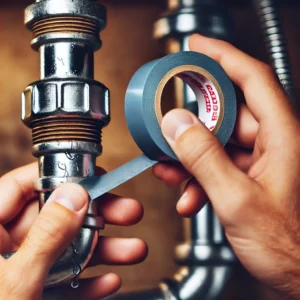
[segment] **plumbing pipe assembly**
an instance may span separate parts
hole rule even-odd
[[[35,188],[40,194],[40,208],[44,205],[53,190],[60,185],[68,181],[76,182],[85,177],[95,175],[96,157],[101,154],[101,129],[110,122],[109,107],[109,90],[102,84],[94,80],[94,51],[101,47],[99,32],[106,26],[106,9],[96,1],[90,0],[40,0],[28,7],[25,12],[25,24],[33,33],[32,48],[40,53],[40,80],[29,85],[22,94],[22,119],[25,124],[32,129],[33,154],[39,159],[39,178],[35,184]],[[96,215],[96,207],[91,204],[85,223],[78,237],[72,243],[51,269],[47,279],[47,287],[72,280],[85,268],[93,252],[98,240],[98,229],[102,229],[104,225],[104,220]],[[73,285],[77,285],[76,280]]]
[[[39,178],[35,183],[35,188],[40,194],[40,209],[44,205],[55,188],[66,182],[76,182],[85,187],[90,197],[90,207],[83,227],[79,235],[51,268],[46,283],[47,287],[72,281],[73,288],[78,286],[77,277],[86,266],[92,255],[98,239],[98,230],[104,227],[103,219],[97,216],[95,200],[106,192],[132,178],[161,160],[177,158],[163,137],[160,127],[162,117],[161,106],[161,98],[164,87],[171,78],[178,77],[189,86],[197,96],[199,117],[225,146],[233,131],[236,117],[236,97],[232,83],[222,68],[208,56],[194,52],[186,52],[176,53],[142,66],[133,77],[128,87],[125,102],[126,119],[132,136],[144,154],[115,170],[99,177],[95,176],[95,167],[96,157],[101,154],[101,129],[110,122],[109,109],[109,91],[104,85],[94,80],[93,59],[94,51],[100,47],[99,33],[106,25],[106,9],[93,0],[41,0],[28,7],[25,13],[25,23],[33,33],[32,48],[40,52],[41,79],[29,85],[22,94],[22,120],[32,131],[33,154],[39,159]],[[231,260],[231,253],[223,249],[216,255],[210,252],[197,254],[203,259],[213,256],[216,261],[223,258]],[[4,256],[8,259],[13,253]]]
[[[169,10],[155,24],[154,36],[167,42],[169,55],[142,66],[133,77],[127,90],[125,102],[126,120],[132,136],[144,154],[121,167],[100,177],[95,175],[96,159],[102,153],[101,136],[102,129],[110,123],[110,91],[102,84],[94,79],[94,52],[101,47],[100,32],[106,25],[106,9],[95,0],[38,0],[25,10],[25,24],[33,33],[32,48],[40,53],[40,80],[29,85],[22,94],[22,120],[32,131],[32,152],[39,160],[39,178],[35,183],[35,188],[39,193],[40,210],[55,188],[66,182],[76,182],[85,187],[90,196],[90,207],[84,224],[78,236],[55,263],[50,270],[46,283],[47,287],[72,282],[73,288],[78,286],[77,277],[87,265],[94,251],[98,238],[98,230],[104,229],[104,220],[97,215],[95,199],[162,160],[177,159],[164,139],[160,129],[162,91],[169,80],[176,78],[176,104],[194,112],[217,137],[223,145],[227,143],[233,131],[236,115],[236,99],[234,89],[231,82],[221,67],[211,59],[201,54],[188,51],[188,39],[194,32],[232,42],[234,29],[232,16],[221,0],[168,0]],[[235,257],[225,238],[222,227],[209,204],[200,213],[191,219],[187,241],[176,248],[176,259],[181,268],[172,280],[168,279],[161,282],[159,288],[150,291],[116,296],[109,299],[179,300],[214,299],[220,298],[230,276]],[[259,7],[263,19],[276,72],[287,90],[291,95],[292,83],[287,55],[276,11],[271,0],[262,0]],[[8,259],[13,253],[3,255]]]

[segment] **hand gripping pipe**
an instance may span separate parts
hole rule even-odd
[[[106,26],[106,9],[94,0],[38,0],[25,10],[25,22],[27,26],[33,33],[32,48],[40,53],[40,80],[29,85],[22,94],[22,119],[25,124],[32,129],[33,154],[39,159],[39,173],[40,177],[35,184],[36,190],[40,192],[40,208],[44,205],[53,190],[66,181],[76,182],[85,177],[94,175],[95,169],[96,157],[101,154],[101,129],[110,122],[109,109],[109,91],[104,85],[94,80],[94,51],[101,47],[99,32]],[[96,245],[98,237],[98,229],[103,228],[103,220],[96,216],[96,208],[91,206],[88,213],[85,223],[78,236],[53,266],[50,271],[46,283],[47,287],[65,282],[71,282],[86,266]],[[12,253],[5,256],[11,257]],[[74,285],[78,284],[73,280]]]
[[[159,284],[159,288],[147,291],[136,292],[115,296],[108,299],[115,300],[204,300],[213,300],[221,297],[232,272],[232,267],[235,262],[234,255],[224,236],[223,230],[210,204],[207,204],[198,215],[192,218],[187,229],[188,234],[186,242],[176,248],[176,261],[182,266],[172,279],[166,279]],[[157,39],[166,40],[168,52],[187,51],[189,37],[196,32],[207,36],[232,41],[234,29],[232,17],[224,5],[224,0],[168,0],[169,11],[162,16],[155,24],[154,35]],[[189,87],[180,80],[175,80],[175,93],[177,106],[182,106],[196,113],[198,108],[194,93]]]

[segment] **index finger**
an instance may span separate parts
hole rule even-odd
[[[0,182],[0,189],[1,193],[0,200],[0,224],[6,224],[18,215],[25,205],[27,203],[37,197],[33,184],[34,180],[38,178],[38,163],[33,163],[28,165],[14,170],[1,177]]]
[[[210,57],[219,63],[235,84],[241,88],[244,93],[247,104],[258,123],[263,119],[268,120],[275,125],[278,121],[289,117],[292,113],[292,108],[287,96],[281,86],[278,82],[270,66],[254,58],[239,50],[230,44],[223,41],[209,38],[199,35],[193,35],[190,40],[190,48],[191,50],[200,52]]]

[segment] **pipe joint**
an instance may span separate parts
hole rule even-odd
[[[95,1],[91,0],[40,0],[28,7],[25,12],[25,22],[27,26],[33,33],[32,47],[40,52],[41,79],[29,85],[22,94],[22,119],[25,124],[32,129],[33,154],[39,159],[39,178],[35,183],[35,189],[40,193],[40,209],[45,204],[54,189],[66,182],[78,182],[83,178],[95,175],[96,157],[102,153],[101,140],[102,128],[110,122],[109,99],[109,90],[102,84],[94,80],[94,51],[102,45],[98,34],[106,26],[106,9]],[[57,285],[74,280],[87,265],[94,251],[98,238],[98,229],[104,229],[104,222],[102,218],[97,216],[96,204],[91,202],[85,223],[78,236],[53,265],[47,277],[46,287]],[[13,253],[3,256],[9,258]]]

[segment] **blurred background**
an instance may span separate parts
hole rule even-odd
[[[129,134],[124,117],[124,96],[129,80],[137,69],[145,63],[166,53],[166,44],[153,38],[154,23],[167,9],[167,0],[110,0],[100,2],[108,8],[108,26],[102,33],[103,47],[96,55],[95,64],[95,78],[111,89],[111,124],[103,131],[103,154],[97,162],[106,169],[111,170],[137,156],[140,152]],[[131,237],[140,237],[148,243],[150,251],[146,261],[136,266],[120,267],[104,266],[88,271],[87,276],[91,274],[102,274],[110,270],[120,274],[124,283],[121,292],[157,287],[161,278],[172,277],[178,268],[173,259],[175,246],[183,240],[185,221],[175,212],[175,206],[180,194],[179,190],[168,188],[152,176],[151,171],[148,171],[120,187],[114,192],[118,194],[139,199],[145,207],[145,216],[141,223],[130,228],[109,227],[105,230],[104,235]],[[30,47],[31,34],[23,25],[23,9],[33,1],[26,0],[0,0],[0,89],[1,93],[0,128],[0,173],[3,174],[17,167],[34,161],[31,152],[31,139],[30,130],[25,127],[20,120],[20,94],[27,85],[39,78],[39,57]],[[268,61],[263,35],[252,1],[241,0],[231,1],[222,0],[233,15],[235,25],[234,44],[246,52],[264,61]],[[281,1],[281,13],[282,22],[287,38],[289,52],[291,59],[294,82],[300,82],[299,68],[300,64],[300,38],[299,34],[300,22],[300,7],[298,1]],[[258,283],[238,265],[228,286],[224,299],[276,299],[272,293]],[[296,99],[300,94],[300,85],[296,85]],[[174,97],[171,90],[168,95],[169,100]]]

